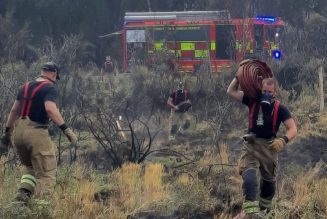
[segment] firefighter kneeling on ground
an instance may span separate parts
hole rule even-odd
[[[34,81],[27,82],[19,89],[17,97],[12,107],[7,121],[5,133],[2,139],[2,143],[8,146],[12,139],[18,155],[22,164],[25,168],[22,176],[20,185],[17,193],[15,199],[18,203],[26,204],[34,194],[39,197],[40,202],[44,203],[51,197],[56,181],[57,161],[56,163],[55,145],[51,140],[48,132],[49,118],[60,128],[74,147],[77,143],[77,138],[72,129],[67,127],[56,105],[57,92],[53,84],[59,79],[59,67],[53,62],[48,62],[42,66],[41,75]]]
[[[188,111],[191,106],[191,104],[189,96],[189,92],[185,89],[184,90],[184,86],[183,82],[179,82],[177,89],[170,95],[167,101],[167,105],[171,107],[171,111],[169,119],[169,139],[170,141],[175,140],[175,138],[178,131],[180,134],[184,134],[186,129],[189,128],[190,124],[190,120],[189,116]],[[181,123],[182,123],[184,124],[180,125]],[[179,125],[181,126],[178,128]]]
[[[237,219],[254,218],[261,218],[260,215],[264,215],[272,209],[272,200],[275,194],[276,186],[276,179],[277,157],[279,152],[283,150],[287,143],[295,137],[297,133],[297,128],[289,110],[277,100],[275,98],[277,92],[278,86],[276,79],[272,78],[267,78],[262,80],[261,97],[257,100],[253,100],[246,96],[243,91],[238,90],[239,84],[238,78],[236,76],[229,85],[227,92],[231,98],[248,106],[249,110],[249,133],[243,137],[244,143],[239,162],[240,166],[240,174],[243,179],[243,193],[245,197],[245,201],[243,204],[243,211],[236,217]],[[286,128],[286,133],[281,137],[275,137],[282,121]],[[257,172],[260,172],[260,194],[259,201],[257,201]]]

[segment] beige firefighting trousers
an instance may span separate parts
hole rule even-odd
[[[269,181],[275,181],[276,176],[277,160],[277,153],[268,148],[271,140],[264,139],[260,138],[254,138],[252,142],[244,142],[243,148],[241,154],[239,162],[240,168],[240,174],[248,169],[254,169],[259,170],[263,179]]]
[[[26,117],[23,119],[21,118],[17,120],[14,131],[13,140],[18,155],[22,164],[26,167],[23,173],[20,188],[25,188],[33,193],[37,196],[46,196],[52,194],[56,181],[56,173],[57,167],[55,151],[55,145],[51,140],[46,126],[33,122]]]
[[[184,113],[175,112],[172,108],[171,111],[169,119],[169,130],[170,136],[174,136],[177,132],[178,131],[178,127],[180,127],[184,130],[185,129],[189,126],[190,121],[190,117],[188,113],[189,112],[182,112]]]

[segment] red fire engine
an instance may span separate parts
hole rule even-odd
[[[194,72],[202,63],[210,63],[213,72],[220,72],[223,68],[230,67],[234,61],[239,62],[246,58],[258,58],[266,60],[270,58],[280,59],[282,54],[280,48],[280,37],[284,23],[280,18],[274,17],[266,17],[262,16],[254,18],[236,19],[232,19],[228,11],[185,11],[181,12],[126,12],[123,33],[123,66],[126,70],[134,63],[151,64],[156,54],[164,52],[171,55],[174,66],[177,66],[179,71]]]

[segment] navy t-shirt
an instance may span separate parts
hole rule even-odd
[[[33,121],[42,124],[47,124],[49,123],[49,119],[45,109],[44,102],[49,101],[55,102],[58,96],[57,92],[55,88],[52,84],[48,83],[42,86],[36,93],[32,101],[30,112],[29,118]],[[19,90],[18,92],[17,99],[20,103],[20,109],[19,111],[21,116],[22,107],[24,99],[23,95],[24,91],[24,86],[22,86]],[[29,83],[28,96],[29,97],[33,91],[41,82],[39,81],[34,81]]]
[[[172,98],[172,101],[174,105],[177,105],[182,102],[189,99],[189,93],[185,90],[177,90],[172,93],[171,92],[170,98]]]
[[[187,90],[177,90],[172,93],[171,92],[170,98],[172,98],[172,101],[174,105],[178,105],[179,109],[179,110],[175,112],[179,113],[183,113],[188,111],[191,105],[190,103],[184,103],[180,105],[179,105],[180,103],[190,99],[189,96],[189,94]]]
[[[255,109],[253,117],[253,126],[251,129],[249,126],[249,132],[256,134],[256,137],[261,138],[269,139],[273,137],[276,137],[276,133],[275,134],[272,132],[272,128],[273,114],[274,105],[272,104],[267,111],[263,112],[263,126],[258,126],[257,123],[259,112],[259,107],[255,107]],[[276,126],[276,131],[277,132],[281,123],[281,122],[285,122],[287,119],[291,118],[291,114],[290,112],[284,105],[280,104],[278,111],[277,121]],[[248,106],[250,111],[253,104],[259,104],[250,100],[247,96],[244,96],[242,102],[244,104]]]
[[[114,65],[113,62],[105,62],[102,66],[102,70],[105,72],[109,73],[113,73],[114,69]]]

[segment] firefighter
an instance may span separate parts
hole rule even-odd
[[[101,74],[102,76],[106,73],[110,75],[110,76],[112,75],[116,76],[116,70],[115,65],[111,58],[111,56],[106,56],[105,62],[103,64],[101,70]]]
[[[111,57],[112,56],[106,56],[105,62],[103,64],[100,71],[101,75],[101,79],[103,82],[105,78],[108,78],[108,81],[106,80],[108,84],[109,87],[107,87],[111,90],[115,88],[115,76],[117,75],[116,71],[117,72],[116,66],[114,62]],[[105,76],[106,75],[108,76]]]
[[[184,84],[180,81],[177,88],[169,97],[167,101],[168,106],[171,108],[171,111],[169,119],[169,140],[175,140],[175,138],[178,131],[180,134],[184,134],[186,129],[190,126],[190,120],[189,116],[188,111],[191,106],[191,104],[188,90],[184,89]]]
[[[42,65],[41,75],[34,81],[27,82],[19,89],[17,97],[11,109],[6,125],[5,135],[2,138],[2,143],[8,146],[12,140],[24,169],[20,184],[15,199],[19,203],[27,204],[33,194],[45,200],[50,197],[53,191],[56,179],[56,172],[57,168],[55,150],[55,146],[48,133],[49,118],[61,129],[73,146],[77,144],[77,138],[71,128],[67,127],[62,116],[57,107],[55,101],[57,97],[57,92],[54,86],[56,80],[59,80],[59,68],[57,64],[53,62],[49,62]]]
[[[277,100],[275,98],[277,93],[278,85],[276,79],[272,78],[263,79],[261,89],[261,98],[253,100],[246,96],[243,91],[238,90],[239,82],[237,78],[234,78],[228,88],[227,92],[231,98],[248,106],[249,110],[249,127],[248,134],[243,137],[244,142],[239,162],[240,168],[239,172],[243,179],[243,192],[245,199],[243,206],[243,211],[236,217],[237,219],[246,218],[258,218],[258,216],[270,211],[272,207],[272,200],[275,194],[276,186],[276,179],[277,157],[279,152],[283,150],[288,142],[295,138],[297,132],[297,128],[289,110]],[[281,137],[275,136],[282,121],[286,128],[286,133]],[[257,176],[260,175],[260,193],[259,200],[257,200]]]

